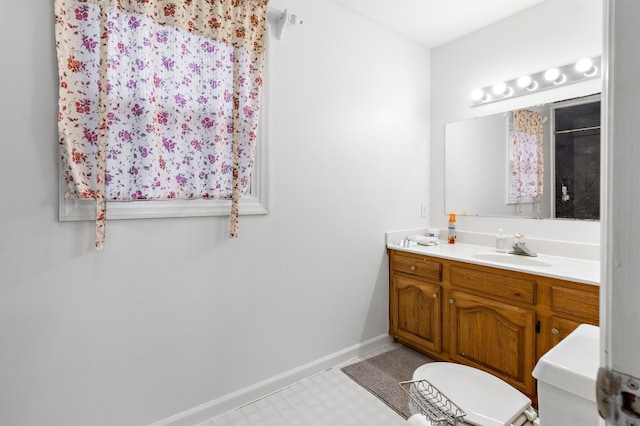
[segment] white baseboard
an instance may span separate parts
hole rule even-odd
[[[227,411],[247,404],[293,384],[301,380],[357,357],[365,354],[392,342],[392,338],[387,333],[349,347],[288,371],[195,407],[154,423],[148,426],[193,426],[217,416]]]

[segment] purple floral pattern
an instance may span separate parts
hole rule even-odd
[[[185,0],[180,7],[168,1],[138,0],[118,1],[116,6],[110,3],[56,0],[56,38],[60,76],[59,127],[62,165],[67,197],[98,200],[96,247],[102,247],[106,214],[105,201],[156,200],[205,198],[232,199],[231,236],[237,236],[238,212],[237,203],[249,184],[253,162],[260,105],[267,0],[232,0],[224,2]]]

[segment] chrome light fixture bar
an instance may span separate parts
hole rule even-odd
[[[526,95],[539,91],[582,81],[601,77],[601,67],[602,57],[599,56],[591,58],[585,58],[580,60],[575,63],[565,65],[561,67],[553,68],[533,74],[525,75],[518,78],[507,81],[501,81],[489,86],[473,90],[470,95],[471,107],[474,107],[514,97]]]

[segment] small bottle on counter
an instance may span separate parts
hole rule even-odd
[[[450,213],[449,217],[448,228],[448,243],[450,244],[454,244],[456,240],[456,217],[455,213]]]
[[[503,229],[499,227],[496,237],[496,252],[501,253],[506,253],[508,249],[507,239],[506,235],[504,235]]]

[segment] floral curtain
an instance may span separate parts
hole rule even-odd
[[[544,163],[543,148],[544,144],[543,137],[543,117],[540,113],[529,110],[518,110],[513,113],[514,128],[513,133],[513,164],[510,194],[516,197],[518,210],[520,211],[522,197],[534,198],[539,212],[541,206],[541,199],[543,192],[543,183]]]
[[[107,201],[191,199],[232,199],[230,236],[238,236],[238,202],[250,182],[254,156],[260,104],[266,35],[267,0],[55,0],[55,22],[59,75],[59,141],[66,198],[96,199],[96,248],[103,248]]]

